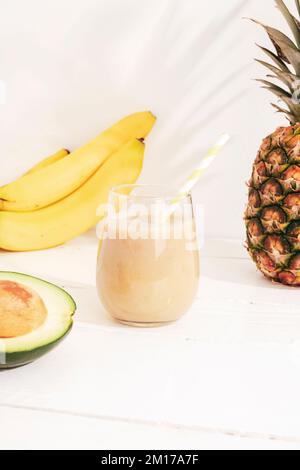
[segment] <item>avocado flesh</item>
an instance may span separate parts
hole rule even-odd
[[[0,338],[0,369],[15,367],[29,363],[37,359],[51,350],[68,334],[72,327],[73,323],[73,318],[76,308],[76,304],[70,295],[62,289],[52,284],[37,278],[23,274],[7,272],[0,272],[0,280],[5,280],[19,283],[32,289],[40,295],[44,302],[48,313],[46,321],[37,329],[25,335],[12,338]]]

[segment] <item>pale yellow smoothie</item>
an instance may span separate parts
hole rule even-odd
[[[151,239],[134,239],[129,236],[124,239],[104,239],[99,254],[97,272],[97,284],[100,298],[106,310],[118,321],[138,326],[153,326],[174,321],[181,317],[191,306],[197,293],[199,278],[199,251],[192,247],[195,240],[188,240],[183,236],[176,239],[172,237],[166,240],[161,236]]]

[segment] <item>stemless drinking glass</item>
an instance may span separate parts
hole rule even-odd
[[[97,285],[100,298],[107,311],[119,322],[135,326],[156,326],[177,320],[188,310],[195,298],[198,289],[199,275],[199,255],[191,194],[183,197],[174,205],[175,192],[170,192],[167,187],[146,185],[124,185],[113,188],[110,192],[104,231],[99,251],[97,267]]]

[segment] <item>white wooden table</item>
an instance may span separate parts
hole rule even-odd
[[[93,234],[88,234],[62,247],[42,252],[30,253],[0,253],[0,270],[22,271],[54,281],[67,289],[78,302],[78,310],[74,330],[64,343],[53,352],[35,363],[22,368],[0,373],[0,448],[51,449],[166,449],[300,449],[300,331],[299,290],[272,285],[258,274],[239,241],[209,240],[202,253],[202,275],[198,298],[190,312],[178,323],[158,329],[137,330],[116,324],[107,315],[99,304],[95,289],[95,265],[97,245]]]

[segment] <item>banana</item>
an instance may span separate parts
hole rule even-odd
[[[64,198],[82,186],[98,169],[109,156],[125,144],[132,139],[144,139],[150,132],[155,122],[155,117],[149,112],[142,112],[133,114],[123,119],[89,143],[71,153],[67,159],[62,159],[33,173],[24,176],[14,182],[0,188],[0,210],[11,211],[35,211],[50,205]]]
[[[107,202],[108,194],[111,187],[121,184],[128,184],[135,183],[142,169],[145,147],[141,141],[136,139],[126,144],[109,158],[90,178],[86,183],[66,198],[48,207],[32,212],[0,212],[0,248],[11,251],[25,251],[38,250],[57,246],[85,232],[95,225],[101,218],[97,213],[97,207]]]
[[[33,173],[42,169],[62,159],[70,153],[68,149],[62,149],[60,150],[54,154],[44,159],[38,163],[25,173],[25,175],[27,175]]]

